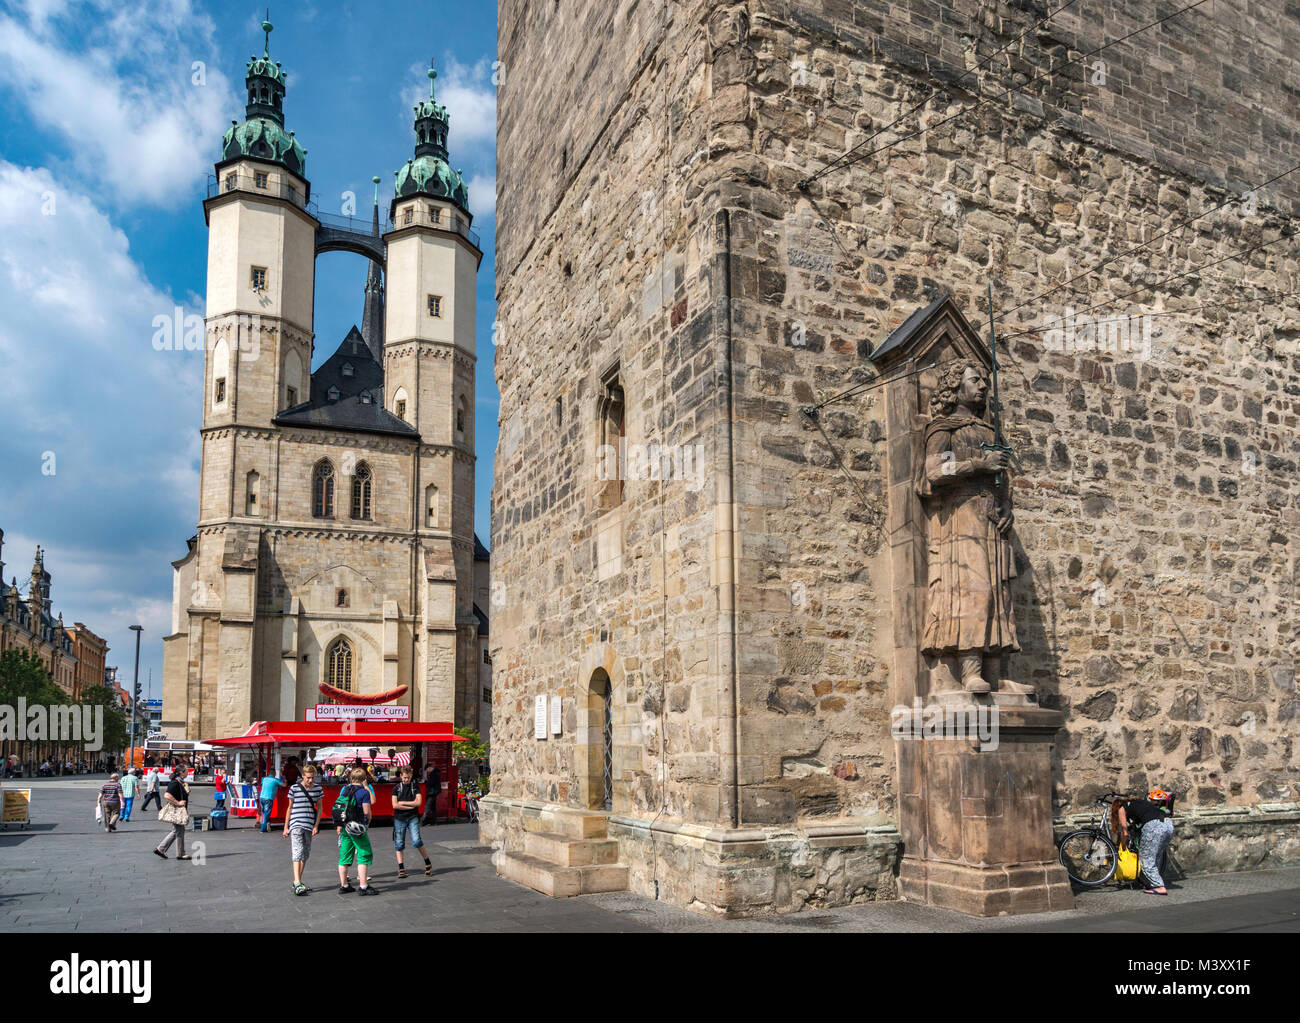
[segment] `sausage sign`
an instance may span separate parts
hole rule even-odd
[[[408,685],[401,685],[393,689],[371,694],[355,694],[324,683],[319,683],[319,690],[327,698],[337,704],[366,706],[386,703],[399,698],[406,693]]]

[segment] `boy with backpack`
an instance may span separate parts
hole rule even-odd
[[[414,782],[414,769],[407,763],[399,768],[400,781],[393,788],[393,804],[394,810],[393,835],[398,868],[397,875],[399,879],[407,877],[404,865],[403,854],[408,833],[414,848],[423,856],[426,876],[432,876],[433,868],[420,833],[420,812],[423,799],[419,784]]]
[[[369,866],[374,859],[368,831],[372,810],[370,793],[366,786],[366,772],[361,768],[354,768],[350,775],[351,783],[341,791],[333,806],[332,819],[339,837],[339,894],[349,893],[355,890],[348,882],[347,871],[355,859],[358,871],[360,896],[377,894],[377,890],[368,885]]]
[[[283,833],[291,839],[291,851],[294,880],[293,887],[295,895],[300,896],[308,894],[310,890],[302,881],[305,866],[310,850],[312,837],[318,833],[322,813],[321,806],[323,791],[316,778],[316,768],[309,763],[303,769],[301,777],[291,786],[288,793],[290,802]]]

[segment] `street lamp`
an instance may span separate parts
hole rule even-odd
[[[136,632],[136,643],[134,677],[131,699],[132,714],[131,721],[131,729],[127,754],[128,758],[132,758],[134,747],[136,731],[136,695],[138,691],[138,674],[140,651],[140,643],[142,631],[142,625],[131,625],[130,630]],[[135,766],[131,764],[127,766]]]

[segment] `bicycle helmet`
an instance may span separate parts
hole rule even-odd
[[[357,821],[350,821],[345,826],[345,830],[350,836],[357,837],[365,833],[366,829],[364,825]]]
[[[1147,797],[1149,801],[1167,806],[1172,802],[1172,795],[1164,790],[1158,788],[1149,792]]]

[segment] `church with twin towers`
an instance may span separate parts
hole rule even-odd
[[[173,621],[164,642],[163,731],[173,740],[238,735],[257,720],[303,720],[324,697],[321,683],[358,695],[406,688],[395,704],[408,706],[411,721],[451,721],[458,727],[488,731],[486,661],[488,553],[474,533],[475,281],[482,257],[462,176],[448,161],[449,111],[435,97],[436,72],[429,68],[429,96],[414,107],[414,155],[399,169],[384,217],[377,194],[371,223],[321,214],[313,202],[304,146],[285,125],[286,71],[269,55],[270,22],[263,55],[247,61],[245,118],[225,132],[203,209],[209,232],[198,521],[185,555],[174,562]],[[361,320],[313,372],[315,260],[328,251],[347,251],[367,258]]]

